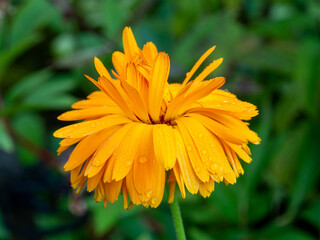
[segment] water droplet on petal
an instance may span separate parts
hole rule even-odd
[[[146,163],[148,159],[146,156],[142,156],[138,158],[138,162],[142,164]]]
[[[130,167],[132,163],[131,161],[130,161],[126,163],[127,167]]]
[[[204,136],[201,134],[198,135],[200,139],[201,138]]]
[[[206,155],[207,154],[207,150],[203,149],[202,152],[203,155]]]
[[[153,191],[154,190],[151,190],[147,192],[146,195],[149,199],[150,198]]]
[[[199,173],[201,169],[200,170],[200,166],[199,168],[198,166],[194,168],[194,171],[197,173]]]
[[[192,149],[190,145],[188,145],[186,146],[188,151],[191,151]]]
[[[154,204],[155,204],[158,199],[159,198],[155,197],[151,199],[151,203]]]

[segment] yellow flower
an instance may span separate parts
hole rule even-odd
[[[141,204],[145,206],[157,207],[162,202],[166,179],[166,172],[170,173],[168,180],[170,187],[169,202],[173,201],[175,184],[178,183],[183,199],[186,195],[185,188],[192,194],[198,193],[204,197],[209,196],[214,189],[214,182],[235,183],[238,176],[244,173],[238,157],[247,162],[251,161],[248,141],[257,144],[261,141],[256,133],[250,130],[247,123],[242,120],[249,120],[258,113],[254,105],[238,100],[235,95],[219,89],[226,80],[221,76],[206,81],[205,78],[221,64],[222,59],[215,60],[197,76],[193,78],[195,72],[203,62],[213,51],[214,47],[208,50],[198,61],[187,75],[182,84],[168,84],[170,64],[168,55],[158,51],[154,44],[149,42],[140,50],[130,28],[126,27],[123,33],[124,53],[118,52],[113,53],[112,60],[116,72],[112,71],[113,78],[98,58],[94,60],[96,69],[100,76],[97,82],[88,76],[85,76],[100,89],[90,94],[86,100],[79,101],[72,105],[73,110],[62,114],[57,119],[65,121],[84,121],[58,129],[53,135],[58,138],[64,138],[60,143],[59,154],[72,145],[77,143],[65,166],[65,171],[71,171],[71,184],[79,192],[87,182],[88,192],[95,190],[94,198],[98,201],[113,202],[117,200],[121,190],[123,197],[123,205],[125,209]]]

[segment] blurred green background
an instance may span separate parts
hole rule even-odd
[[[90,194],[84,193],[76,196],[71,189],[68,175],[62,169],[70,151],[57,157],[55,153],[59,142],[51,134],[65,124],[56,120],[57,116],[69,108],[72,103],[96,89],[83,75],[99,76],[94,70],[93,59],[95,55],[105,63],[108,69],[112,68],[111,55],[114,50],[122,50],[121,32],[124,26],[131,26],[140,46],[152,40],[160,50],[168,53],[171,60],[170,82],[181,82],[186,73],[204,52],[213,45],[218,45],[210,60],[224,57],[224,62],[214,74],[226,76],[227,82],[224,88],[236,93],[241,100],[249,101],[257,105],[260,113],[251,123],[251,128],[258,132],[262,140],[261,145],[251,147],[254,160],[250,165],[243,163],[245,175],[240,177],[236,185],[228,186],[217,184],[214,192],[208,200],[190,194],[180,203],[188,239],[202,240],[213,239],[295,239],[299,240],[320,239],[320,193],[319,189],[320,123],[320,1],[312,0],[203,0],[179,0],[175,1],[143,0],[0,0],[0,212],[0,239],[120,239],[176,239],[170,213],[166,200],[156,210],[136,207],[128,211],[122,210],[121,200],[103,209],[101,204],[95,204]]]

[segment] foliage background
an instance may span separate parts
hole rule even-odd
[[[158,239],[174,239],[175,235],[168,205],[164,201],[157,210],[135,207],[129,211],[123,211],[120,201],[103,209],[101,204],[95,204],[89,194],[74,195],[69,185],[69,176],[61,170],[67,159],[68,152],[59,157],[54,154],[59,142],[52,135],[53,131],[64,125],[55,118],[78,99],[84,98],[95,88],[82,74],[98,77],[93,66],[93,56],[98,57],[111,69],[111,55],[114,50],[122,50],[121,33],[124,26],[131,26],[140,46],[149,41],[153,41],[161,51],[169,53],[171,60],[170,82],[179,82],[205,50],[214,45],[218,45],[211,59],[223,57],[225,63],[213,74],[226,76],[227,82],[224,87],[237,94],[239,98],[257,104],[261,114],[251,122],[251,127],[258,132],[262,140],[261,145],[252,147],[254,161],[249,165],[243,164],[245,173],[234,186],[217,185],[214,193],[207,199],[191,195],[180,202],[188,239],[204,240],[209,239],[290,239],[307,240],[320,238],[320,193],[319,189],[320,121],[320,2],[315,0],[202,0],[163,0],[89,0],[0,0],[0,85],[1,103],[0,118],[0,239],[137,239],[141,240]]]

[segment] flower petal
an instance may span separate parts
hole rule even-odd
[[[62,128],[56,131],[55,131],[53,135],[58,138],[78,138],[86,136],[100,131],[109,127],[120,125],[131,122],[132,121],[127,118],[119,115],[110,115],[103,117],[96,120],[87,121],[70,125]]]
[[[101,61],[96,56],[94,59],[94,64],[96,69],[100,76],[103,76],[107,78],[111,79],[111,77],[109,73]]]
[[[156,158],[165,169],[167,170],[171,169],[175,165],[176,159],[175,139],[174,132],[172,127],[165,124],[157,124],[153,125],[153,141],[155,154]]]
[[[149,99],[149,111],[150,115],[155,122],[159,121],[160,112],[163,99],[163,96],[169,73],[170,67],[170,63],[168,55],[164,53],[159,53],[159,54],[156,59],[155,62],[154,66],[152,70],[151,79],[149,87],[149,95],[148,93]]]
[[[115,132],[115,131],[119,128],[115,127],[111,129],[107,129],[99,133],[96,133],[88,136],[79,142],[72,152],[67,162],[64,167],[65,171],[69,171],[79,166],[80,165],[92,155],[107,138]]]
[[[122,110],[117,106],[116,105],[110,106],[94,107],[85,109],[68,111],[58,116],[58,119],[62,121],[75,121],[90,118],[94,118],[101,117],[112,114],[116,114],[119,115],[124,114]]]
[[[185,144],[180,133],[177,129],[174,130],[175,138],[176,153],[177,159],[177,163],[179,164],[184,181],[186,187],[190,193],[194,194],[198,192],[199,186],[199,181],[194,171],[187,153],[185,146]]]
[[[135,39],[131,29],[130,27],[125,27],[124,31],[123,32],[123,45],[125,54],[132,58],[136,55],[139,54],[139,49],[138,47]]]
[[[114,180],[118,181],[126,176],[130,170],[134,160],[135,159],[138,148],[141,143],[140,138],[142,132],[145,128],[145,124],[139,123],[140,124],[135,124],[127,133],[125,137],[120,145],[114,153],[115,159],[115,163],[113,169],[113,177],[112,177]]]
[[[209,181],[209,173],[201,159],[198,151],[194,141],[193,140],[187,128],[192,128],[192,126],[187,125],[184,120],[186,118],[181,118],[176,120],[180,132],[186,147],[187,152],[192,166],[194,171],[197,176],[202,182],[206,182]]]

